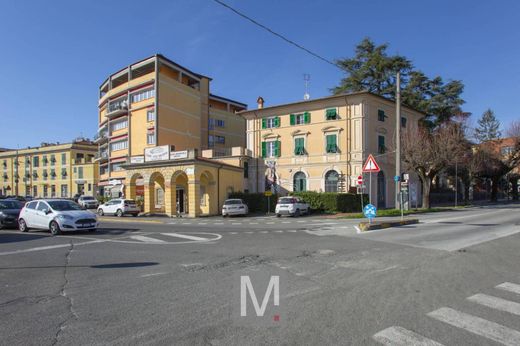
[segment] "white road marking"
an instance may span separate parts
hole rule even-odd
[[[239,222],[237,223],[231,223],[231,225],[240,225],[243,223]]]
[[[198,225],[207,225],[207,223],[203,222],[199,222]]]
[[[473,302],[495,309],[507,312],[516,315],[520,315],[520,303],[515,302],[484,294],[476,294],[467,298],[467,299]]]
[[[278,233],[282,233],[284,232],[280,230],[276,230],[273,232]]]
[[[266,234],[270,232],[267,231],[261,231],[258,233]]]
[[[174,237],[198,241],[204,241],[211,240],[206,238],[189,235],[174,233],[160,233],[163,235]]]
[[[274,224],[274,222],[266,222],[266,224]]]
[[[251,222],[248,224],[252,225],[255,224],[253,225],[258,225],[258,223],[256,222]]]
[[[397,326],[393,326],[376,333],[373,337],[376,341],[384,345],[399,346],[442,346],[442,344],[427,338],[423,336],[401,327]]]
[[[217,223],[214,224],[216,225],[222,225],[225,223],[221,222],[217,222]]]
[[[0,252],[0,256],[5,255],[9,255],[22,253],[49,250],[59,248],[69,247],[72,245],[69,243],[65,244],[53,245],[47,246],[37,247],[25,249],[6,252]],[[98,240],[89,241],[81,243],[76,243],[72,244],[76,247],[76,246],[87,245],[96,243],[107,242],[111,240],[100,239],[96,239]]]
[[[520,285],[508,282],[506,282],[494,287],[496,288],[508,291],[513,293],[520,294]]]
[[[426,314],[430,317],[462,329],[466,330],[475,334],[508,346],[516,346],[520,345],[520,332],[490,321],[449,308],[444,307]]]
[[[304,220],[298,220],[295,222],[302,223],[307,222]]]
[[[238,233],[236,232],[229,232],[229,234],[233,234],[234,235]]]
[[[360,234],[361,233],[361,229],[357,226],[353,226],[355,229],[357,234]]]
[[[280,223],[284,224],[288,224],[292,222],[288,221],[283,221]]]
[[[165,243],[165,241],[159,239],[143,236],[137,235],[133,235],[129,238],[136,240],[148,243]]]
[[[242,232],[248,234],[252,234],[255,232],[251,232],[249,231],[247,232]]]
[[[142,278],[161,275],[168,274],[165,272],[157,272],[159,273],[154,273],[141,275]]]
[[[289,230],[286,232],[295,233],[298,231],[294,230]]]

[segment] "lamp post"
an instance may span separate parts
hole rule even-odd
[[[396,166],[395,175],[399,177],[401,176],[401,152],[400,148],[401,144],[400,138],[401,139],[400,133],[401,127],[401,118],[400,113],[401,115],[400,94],[400,71],[398,71],[396,77],[396,153],[395,160],[396,160],[395,164]],[[395,206],[401,208],[402,208],[399,197],[400,191],[400,181],[395,181]]]

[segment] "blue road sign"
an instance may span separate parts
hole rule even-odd
[[[394,181],[396,182],[400,181],[400,176],[396,176],[398,175],[394,176]]]
[[[376,217],[376,212],[377,210],[375,206],[371,204],[368,204],[364,207],[363,212],[365,216],[366,217],[370,219]]]

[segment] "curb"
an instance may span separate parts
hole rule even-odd
[[[405,220],[393,221],[377,223],[373,223],[363,222],[359,223],[358,229],[362,232],[363,232],[382,229],[394,227],[419,223],[419,219],[407,219]]]

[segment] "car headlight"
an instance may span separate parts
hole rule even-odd
[[[58,215],[58,218],[61,220],[72,220],[73,218],[74,217],[67,215],[65,215],[61,214],[63,215]]]

